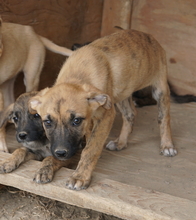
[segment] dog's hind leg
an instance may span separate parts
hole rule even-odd
[[[14,85],[15,79],[16,77],[13,78],[7,81],[0,86],[0,109],[1,111],[7,107],[14,102]],[[7,123],[5,125],[1,126],[0,131],[0,151],[7,152],[8,152],[8,150],[6,142],[6,132],[5,128]],[[1,117],[3,117],[2,114]]]
[[[106,146],[107,149],[112,150],[121,150],[126,147],[127,147],[128,137],[129,135],[132,131],[132,129],[136,112],[132,99],[132,97],[128,98],[116,104],[119,110],[122,114],[123,123],[120,135],[115,141],[110,141]]]
[[[1,127],[3,128],[0,128],[0,150],[1,152],[5,152],[8,153],[8,150],[6,142],[6,132],[5,127]]]
[[[24,74],[24,83],[26,87],[26,92],[37,91],[38,89],[40,76],[44,62],[45,54],[45,49],[41,46],[42,47],[38,46],[35,46],[34,50],[29,53],[27,61],[23,70]],[[38,50],[38,51],[36,54],[35,51]]]
[[[13,77],[13,78],[7,81],[1,85],[1,89],[3,96],[3,106],[1,106],[1,110],[7,107],[11,104],[14,103],[15,98],[14,95],[14,85],[16,77]]]
[[[6,143],[6,135],[5,126],[2,126],[0,129],[0,151],[3,152],[8,152],[8,149]],[[2,111],[4,107],[4,99],[2,90],[0,87],[0,110]],[[2,118],[2,113],[1,116]]]
[[[158,122],[160,125],[161,145],[161,149],[160,153],[164,155],[165,156],[174,156],[177,154],[177,150],[174,147],[171,136],[170,117],[170,94],[168,85],[166,80],[160,79],[158,83],[156,83],[153,87],[153,96],[157,102],[158,104]]]

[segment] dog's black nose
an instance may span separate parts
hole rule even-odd
[[[18,136],[21,140],[25,140],[27,136],[27,133],[25,132],[20,132],[18,135]]]
[[[67,155],[67,151],[65,150],[61,150],[63,149],[59,150],[57,150],[59,149],[55,150],[55,155],[60,158],[61,157],[66,157]]]

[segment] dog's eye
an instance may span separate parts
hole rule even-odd
[[[74,118],[72,122],[72,125],[76,126],[80,125],[83,119],[84,118]]]
[[[16,124],[18,121],[18,117],[14,116],[13,119],[13,120]]]
[[[51,120],[47,120],[43,121],[45,126],[48,128],[51,127]]]
[[[34,118],[40,118],[40,115],[36,113],[36,114],[33,115]]]

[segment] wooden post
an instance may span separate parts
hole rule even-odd
[[[124,29],[129,29],[131,25],[131,24],[132,4],[133,0],[104,0],[103,13],[102,19],[101,36],[109,35],[110,34],[114,32],[115,32],[115,26],[118,26]]]

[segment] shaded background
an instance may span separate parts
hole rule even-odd
[[[196,95],[196,4],[196,0],[166,0],[162,1],[152,0],[63,0],[0,0],[0,15],[5,22],[12,22],[27,25],[31,25],[37,33],[51,40],[57,44],[70,48],[75,43],[83,43],[92,41],[102,36],[112,33],[114,30],[113,26],[120,26],[126,29],[131,28],[143,31],[152,34],[160,43],[166,51],[169,71],[169,81],[176,93],[181,95],[190,94]],[[44,69],[43,69],[40,81],[40,89],[44,88],[53,84],[66,57],[47,51]],[[16,96],[25,91],[24,88],[21,73],[16,82]]]

